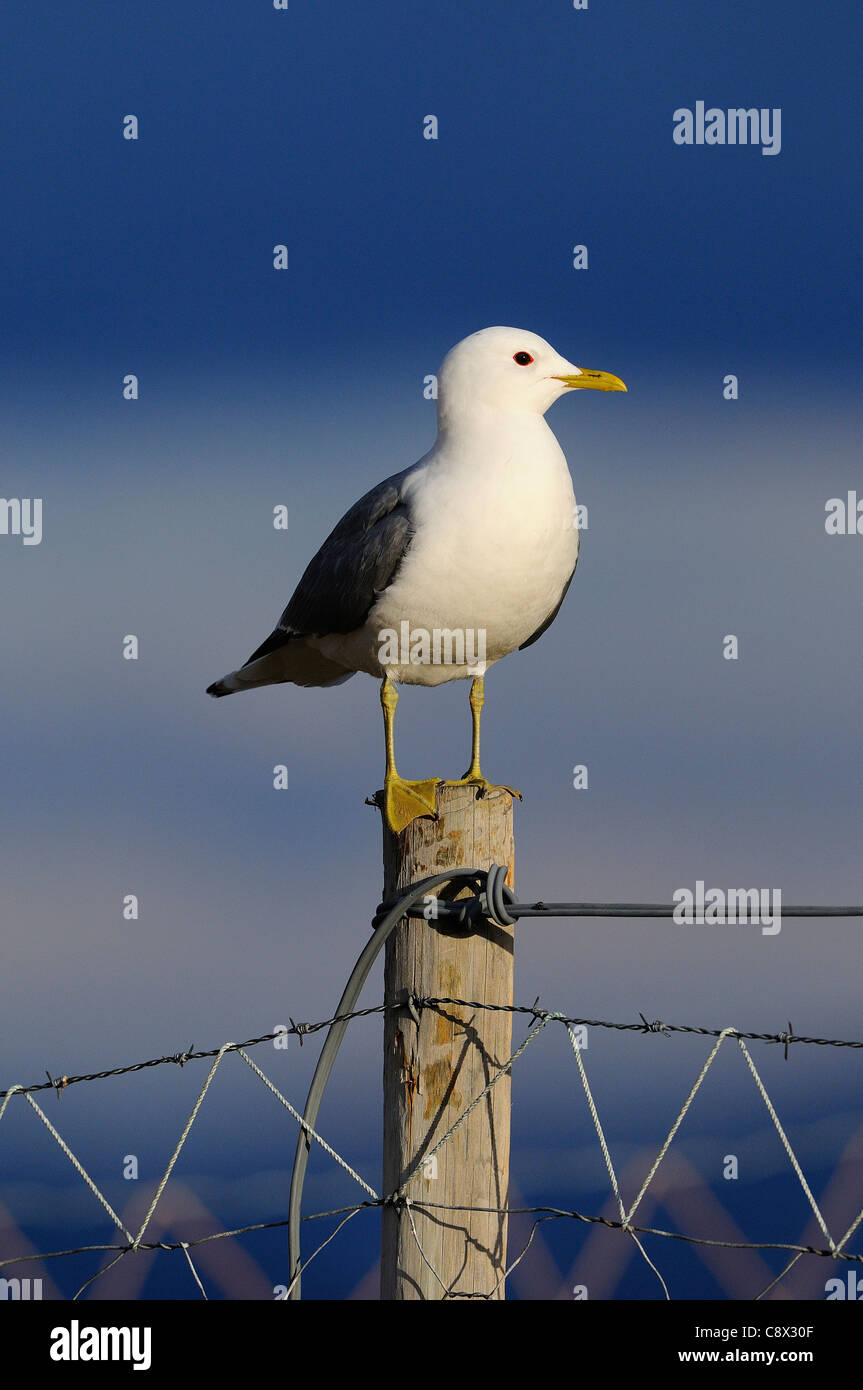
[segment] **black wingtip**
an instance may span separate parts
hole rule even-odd
[[[207,694],[214,698],[220,698],[231,693],[223,681],[217,681],[209,686],[206,690]]]

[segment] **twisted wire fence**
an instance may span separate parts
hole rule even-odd
[[[249,1054],[249,1050],[289,1034],[302,1040],[324,1030],[339,1039],[350,1022],[391,1011],[438,1010],[454,1006],[476,1010],[503,1010],[528,1021],[528,1030],[508,1060],[496,1069],[482,1088],[422,1159],[427,1165],[503,1075],[507,1075],[540,1035],[555,1027],[565,1030],[617,1214],[613,1217],[548,1205],[471,1208],[534,1218],[528,1238],[486,1298],[494,1297],[501,1283],[525,1258],[543,1221],[566,1221],[611,1229],[632,1242],[655,1275],[663,1298],[671,1298],[665,1279],[639,1238],[649,1236],[693,1246],[754,1251],[780,1250],[790,1256],[782,1271],[754,1296],[760,1299],[775,1289],[804,1255],[853,1265],[863,1263],[863,1253],[846,1249],[863,1221],[863,1205],[843,1232],[830,1231],[747,1043],[780,1046],[787,1060],[791,1046],[861,1049],[863,1041],[795,1034],[791,1026],[777,1033],[654,1021],[617,1021],[571,1016],[534,1005],[501,1005],[481,1000],[413,996],[409,1000],[350,1009],[318,1022],[291,1022],[288,1027],[210,1049],[188,1050],[83,1074],[64,1074],[27,1085],[15,1084],[0,1092],[0,1125],[12,1104],[29,1106],[118,1231],[118,1240],[43,1252],[14,1254],[0,1260],[0,1270],[95,1252],[106,1257],[102,1267],[76,1290],[75,1300],[125,1258],[149,1251],[177,1252],[185,1259],[201,1299],[209,1297],[190,1252],[198,1246],[255,1232],[292,1227],[292,1218],[247,1224],[181,1241],[147,1240],[147,1233],[216,1074],[228,1056],[236,1054],[296,1122],[301,1139],[319,1146],[358,1186],[364,1194],[355,1204],[305,1215],[303,1224],[337,1217],[336,1227],[303,1259],[297,1261],[279,1298],[295,1297],[302,1272],[357,1214],[391,1205],[401,1208],[419,1245],[413,1211],[459,1212],[466,1208],[407,1198],[402,1190],[380,1194],[309,1120],[310,1108],[298,1110]],[[738,1051],[769,1117],[823,1239],[820,1244],[767,1241],[720,1240],[701,1233],[671,1231],[634,1221],[691,1107],[722,1049],[731,1044]],[[76,1086],[168,1066],[184,1067],[199,1060],[211,1062],[141,1222],[134,1231],[128,1227],[34,1096],[50,1089],[58,1096]],[[692,1035],[712,1040],[709,1049],[632,1202],[624,1199],[576,1031],[580,1027],[615,1030],[640,1035]],[[372,925],[424,912],[417,905],[425,888],[443,880],[473,883],[474,897],[440,903],[440,912],[468,924],[480,916],[498,921],[517,920],[519,916],[672,915],[670,906],[653,904],[518,904],[503,883],[503,871],[493,866],[487,873],[465,869],[414,885],[402,899],[381,905]],[[783,908],[786,916],[863,916],[863,908],[804,908]],[[451,1292],[432,1268],[445,1299]]]

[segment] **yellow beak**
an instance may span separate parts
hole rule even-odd
[[[554,379],[560,380],[569,388],[595,389],[605,391],[627,391],[627,387],[621,379],[614,375],[606,372],[583,369],[580,374],[555,376]]]

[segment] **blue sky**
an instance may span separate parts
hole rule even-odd
[[[863,486],[859,462],[858,15],[771,0],[721,15],[707,3],[476,4],[239,6],[216,3],[85,12],[55,3],[6,16],[3,127],[2,495],[44,499],[43,543],[1,535],[5,784],[3,1086],[254,1035],[288,1018],[329,1015],[380,897],[379,828],[363,801],[383,775],[377,689],[363,676],[334,691],[267,690],[216,705],[202,691],[264,638],[324,535],[362,490],[421,455],[434,439],[434,411],[421,386],[455,340],[490,323],[539,331],[571,360],[622,375],[630,394],[567,399],[549,413],[590,516],[577,575],[557,622],[540,643],[492,671],[484,720],[487,772],[527,794],[516,814],[516,884],[523,897],[665,899],[681,884],[781,887],[785,901],[863,901],[859,846],[860,539],[825,535],[824,502]],[[581,1016],[670,1021],[860,1037],[858,926],[786,921],[780,936],[658,923],[551,923],[519,930],[515,995]],[[220,1078],[183,1176],[225,1222],[276,1218],[295,1135],[234,1069]],[[525,1197],[599,1209],[605,1190],[583,1158],[590,1139],[571,1056],[544,1038],[515,1077],[514,1173]],[[59,1113],[98,1179],[117,1182],[123,1155],[141,1150],[142,1181],[154,1181],[195,1094],[189,1068],[69,1091]],[[766,1116],[745,1070],[728,1061],[691,1115],[691,1159],[752,1238],[795,1239],[805,1221],[771,1159],[754,1160],[729,1196],[720,1161],[733,1145],[758,1147]],[[594,1033],[587,1057],[609,1141],[627,1155],[659,1143],[707,1052],[694,1043]],[[822,1186],[862,1119],[856,1053],[760,1051],[774,1100]],[[107,1235],[63,1192],[71,1174],[22,1106],[0,1128],[0,1199],[40,1248]],[[468,746],[466,689],[406,692],[399,708],[399,760],[410,776],[461,771]],[[374,1022],[338,1064],[326,1133],[377,1180],[380,1038]],[[696,104],[782,108],[782,149],[675,146],[671,113]],[[371,1221],[344,1260],[320,1258],[311,1291],[344,1297],[375,1259]],[[314,1054],[310,1047],[269,1058],[295,1104],[303,1099]],[[673,1284],[723,1296],[678,1253],[662,1251]],[[285,1261],[279,1232],[254,1253],[272,1284]],[[582,1237],[567,1230],[552,1241],[563,1280]],[[345,1191],[319,1164],[309,1191],[325,1205]],[[187,1296],[158,1265],[145,1292]],[[648,1272],[617,1293],[654,1297]],[[273,764],[288,764],[290,791],[272,791]],[[140,921],[123,923],[120,902],[138,893]],[[140,660],[122,661],[121,638],[139,635]],[[724,634],[739,635],[740,660],[722,660]],[[574,764],[589,765],[590,790],[572,790]],[[287,534],[269,523],[276,503],[291,509]],[[289,246],[289,270],[273,271],[274,244]],[[139,116],[139,140],[121,138],[125,114]],[[572,269],[573,245],[588,245],[589,269]],[[121,398],[128,372],[139,376],[139,400]],[[739,376],[739,400],[722,399],[727,374]],[[429,112],[440,122],[437,142],[421,136]]]

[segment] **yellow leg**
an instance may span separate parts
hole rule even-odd
[[[478,676],[472,683],[469,699],[472,719],[472,739],[471,762],[469,768],[463,776],[464,781],[481,779],[480,759],[481,713],[485,702],[484,687],[484,676]]]
[[[487,781],[482,774],[480,763],[481,713],[485,702],[484,687],[484,676],[478,676],[473,680],[469,698],[472,720],[472,745],[470,766],[461,779],[457,782],[448,782],[447,785],[471,785],[477,787],[477,794],[481,796],[492,790],[498,789],[505,790],[518,799],[522,799],[521,793],[511,787],[503,785],[499,787]]]
[[[387,823],[396,834],[401,831],[416,818],[423,816],[436,817],[436,787],[442,779],[434,778],[418,781],[407,781],[399,776],[396,769],[394,750],[394,718],[399,696],[396,689],[389,678],[385,678],[381,685],[380,698],[383,712],[385,733],[386,767],[382,809]]]

